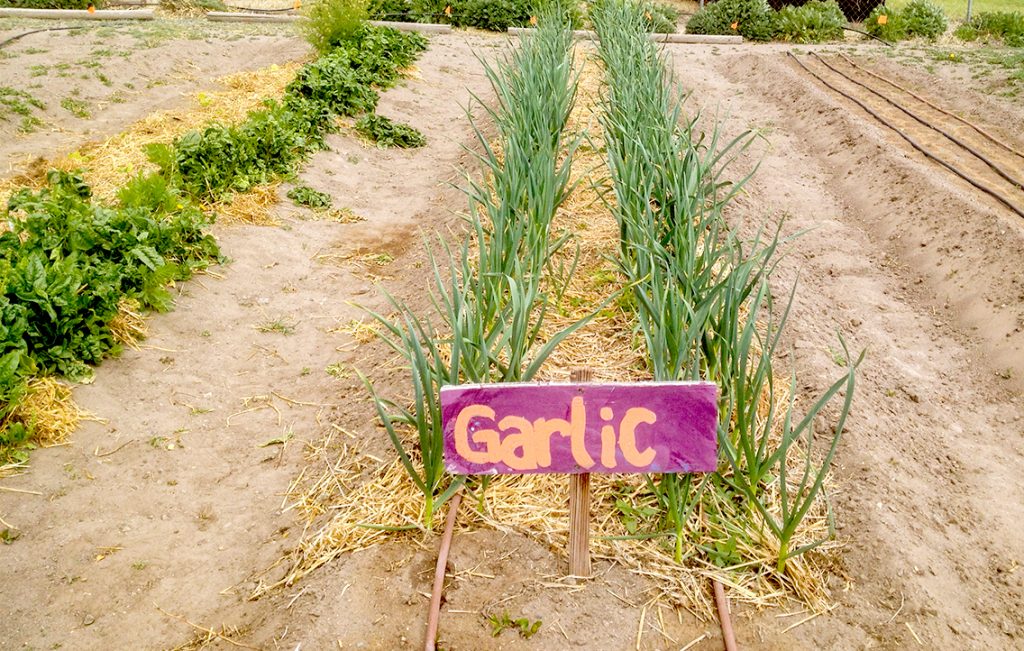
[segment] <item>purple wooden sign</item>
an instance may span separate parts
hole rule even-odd
[[[471,474],[697,472],[713,472],[717,466],[717,385],[702,382],[642,383],[516,384],[460,385],[441,388],[445,468],[453,474]]]

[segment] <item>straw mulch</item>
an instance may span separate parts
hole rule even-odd
[[[253,71],[235,73],[216,80],[225,90],[196,93],[187,107],[153,113],[131,125],[128,129],[102,142],[92,143],[55,160],[36,159],[23,165],[20,172],[0,182],[0,203],[15,190],[25,187],[38,189],[46,185],[46,174],[50,169],[81,170],[95,197],[102,200],[111,200],[120,188],[133,177],[156,169],[146,155],[145,146],[156,143],[169,143],[185,133],[215,122],[227,125],[241,123],[249,112],[260,108],[265,100],[283,97],[285,87],[293,79],[301,63],[294,62]],[[268,209],[276,199],[275,186],[261,186],[247,193],[237,195],[229,201],[204,208],[215,209],[224,221],[257,224],[272,224]]]
[[[779,542],[747,512],[737,513],[734,504],[713,504],[717,518],[711,521],[701,505],[692,515],[690,549],[681,565],[675,562],[670,538],[614,539],[629,535],[618,505],[620,500],[640,508],[652,500],[642,475],[592,475],[592,555],[615,562],[651,579],[659,592],[655,598],[688,609],[702,619],[714,616],[708,579],[716,578],[729,588],[732,598],[758,607],[781,604],[794,597],[816,613],[826,609],[824,555],[790,558],[784,576],[774,571]],[[546,327],[553,332],[602,307],[596,318],[559,347],[543,371],[542,380],[566,380],[572,368],[591,367],[596,380],[623,381],[649,379],[642,341],[634,332],[634,321],[615,299],[623,284],[611,257],[619,245],[617,224],[601,200],[602,190],[610,187],[598,120],[601,67],[591,50],[577,53],[585,62],[570,128],[589,132],[590,143],[577,150],[573,172],[582,183],[557,215],[554,228],[573,232],[573,249],[560,253],[569,263],[578,246],[579,265],[561,306],[565,313],[553,309]],[[280,585],[288,585],[338,556],[382,542],[405,531],[408,540],[417,542],[423,529],[423,499],[398,461],[384,462],[360,453],[356,436],[337,428],[312,450],[312,457],[327,469],[317,476],[307,477],[305,471],[291,486],[285,501],[305,517],[307,524],[302,540],[282,578],[259,583],[254,597]],[[561,553],[568,548],[568,481],[564,475],[495,476],[484,493],[465,500],[458,526],[464,529],[485,526],[526,535]],[[697,552],[696,545],[709,547],[735,540],[744,563],[736,568],[718,568]],[[825,507],[819,503],[792,541],[793,549],[826,536],[828,529]],[[762,413],[768,414],[767,398],[763,398]],[[788,400],[788,395],[775,395],[778,403]],[[416,448],[410,432],[407,449]],[[444,520],[436,513],[435,528]],[[768,498],[779,508],[777,495]],[[339,431],[348,438],[339,444]]]

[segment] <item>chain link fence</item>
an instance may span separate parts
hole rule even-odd
[[[837,0],[838,3],[847,19],[852,22],[861,22],[866,18],[874,8],[881,4],[885,4],[885,0]],[[777,10],[786,5],[799,6],[805,4],[810,0],[769,0],[769,4],[773,9]]]

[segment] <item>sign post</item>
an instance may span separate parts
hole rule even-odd
[[[554,473],[570,473],[570,575],[589,577],[590,473],[690,473],[715,471],[717,464],[717,385],[705,382],[592,383],[588,369],[573,372],[570,383],[514,383],[448,386],[441,389],[445,468],[450,473],[468,475]]]
[[[569,543],[569,575],[585,578],[589,578],[591,574],[591,567],[589,549],[590,489],[590,473],[570,474],[569,508],[570,512]],[[586,383],[592,380],[592,371],[588,369],[578,369],[571,372],[570,379],[572,383]]]

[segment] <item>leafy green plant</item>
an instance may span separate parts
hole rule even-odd
[[[881,5],[873,9],[864,23],[865,30],[871,35],[886,41],[895,42],[906,38],[906,29],[897,10]]]
[[[934,41],[945,32],[948,26],[948,21],[941,7],[928,0],[912,0],[900,10],[898,17],[907,35],[911,37],[919,37]]]
[[[287,197],[293,200],[296,204],[308,207],[315,210],[325,210],[330,208],[332,204],[332,199],[330,195],[319,191],[309,186],[303,185],[295,187],[288,191]]]
[[[0,120],[9,121],[8,113],[12,113],[23,117],[23,119],[34,119],[38,124],[38,120],[32,114],[34,109],[43,110],[46,108],[44,103],[33,96],[30,93],[7,86],[0,86]]]
[[[426,139],[421,132],[410,126],[396,123],[386,117],[373,114],[367,114],[358,120],[355,126],[356,131],[365,137],[383,147],[416,148],[426,146]]]
[[[774,32],[774,14],[766,0],[718,0],[717,2],[707,4],[690,18],[686,26],[687,33],[696,34],[709,34],[726,35],[739,34],[748,39],[758,41],[770,41]]]
[[[217,260],[219,253],[213,238],[203,232],[210,221],[158,175],[139,176],[121,189],[116,205],[101,205],[91,200],[91,191],[79,175],[55,170],[48,173],[48,186],[36,192],[25,189],[13,193],[3,216],[9,229],[0,236],[0,448],[23,443],[31,436],[32,423],[16,422],[14,410],[24,391],[24,379],[37,373],[58,373],[74,379],[89,375],[88,364],[96,364],[119,349],[110,327],[122,298],[136,299],[144,308],[166,310],[172,303],[167,284],[188,278],[194,270]]]
[[[506,610],[500,615],[492,615],[488,616],[488,621],[492,628],[492,637],[498,637],[504,630],[511,629],[517,630],[520,636],[526,639],[529,639],[538,632],[542,624],[542,620],[538,620],[531,622],[527,617],[522,617],[513,619]]]
[[[187,193],[204,200],[215,200],[231,192],[244,191],[256,185],[289,175],[297,163],[324,146],[324,135],[334,129],[334,115],[353,116],[373,111],[379,98],[376,88],[388,88],[396,82],[402,68],[407,67],[427,45],[422,35],[363,25],[335,46],[331,52],[304,66],[288,86],[281,102],[268,101],[264,109],[252,112],[243,123],[232,126],[213,124],[200,131],[189,132],[176,139],[172,145],[154,145],[149,148],[150,158],[167,178],[173,178]]]
[[[948,22],[942,8],[928,0],[911,0],[908,4],[899,10],[887,8],[883,5],[875,8],[864,23],[866,31],[873,36],[890,41],[898,41],[906,38],[919,37],[934,41],[946,31]]]
[[[409,0],[369,0],[367,4],[367,10],[368,18],[376,20],[383,20],[401,22],[415,22],[413,15],[413,3]]]
[[[677,25],[679,17],[679,11],[675,6],[665,3],[652,3],[644,6],[644,10],[645,26],[648,31],[654,33],[675,33],[677,30]]]
[[[973,41],[980,39],[1001,39],[1008,47],[1024,47],[1024,12],[983,12],[976,15],[969,21],[957,28],[955,35],[962,40]]]
[[[366,0],[315,0],[304,8],[305,20],[300,23],[300,28],[307,41],[321,54],[326,54],[341,43],[350,38],[360,29],[362,23],[367,17],[367,9]]]
[[[797,43],[815,43],[842,39],[846,19],[836,0],[812,0],[801,6],[784,6],[775,16],[775,39]]]
[[[76,117],[82,119],[87,119],[91,117],[88,104],[84,101],[70,96],[62,99],[60,105],[66,110]]]

